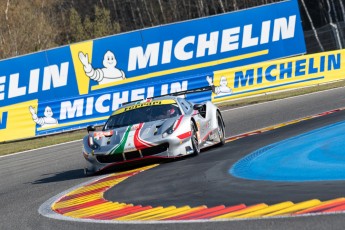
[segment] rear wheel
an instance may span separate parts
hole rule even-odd
[[[218,126],[217,130],[219,138],[220,141],[218,145],[220,146],[225,144],[225,129],[223,121],[221,116],[219,112],[217,112],[217,120]]]
[[[198,142],[197,130],[194,124],[195,123],[191,121],[191,138],[192,146],[194,153],[193,151],[193,155],[199,155],[200,151],[199,145]]]

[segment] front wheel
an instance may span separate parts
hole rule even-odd
[[[219,139],[220,141],[218,145],[221,146],[225,144],[225,129],[223,120],[219,112],[217,112],[217,120],[218,126],[217,130]]]
[[[195,123],[191,121],[191,139],[193,151],[193,155],[199,155],[200,151],[199,145],[198,142],[197,130],[194,124]]]

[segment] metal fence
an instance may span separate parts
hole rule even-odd
[[[340,49],[344,49],[345,47],[345,22],[340,22],[336,23],[331,23],[329,24],[316,29],[316,31],[311,30],[307,31],[304,32],[307,49],[307,53],[314,53],[333,50]]]

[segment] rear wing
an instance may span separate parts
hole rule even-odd
[[[156,96],[158,97],[169,96],[177,96],[193,93],[203,92],[208,91],[212,91],[212,86],[207,86],[203,87],[194,89],[187,90],[173,93],[160,96]]]
[[[179,96],[194,93],[198,93],[207,91],[211,91],[213,90],[212,86],[204,86],[206,87],[202,87],[194,89],[193,89],[182,91],[172,93],[158,96],[154,97],[150,97],[143,100],[139,100],[127,102],[122,104],[122,106],[127,105],[131,103],[137,102],[139,101],[150,100],[166,96]]]

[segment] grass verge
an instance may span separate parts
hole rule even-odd
[[[0,145],[1,152],[0,150],[0,156],[23,151],[52,145],[57,144],[63,143],[75,140],[81,140],[86,134],[86,130],[84,129],[82,130],[73,131],[66,133],[56,134],[48,136],[32,138],[32,139],[14,141],[4,142],[3,141]]]
[[[343,81],[338,81],[325,84],[316,85],[308,87],[289,90],[277,92],[273,92],[256,96],[251,97],[242,99],[238,99],[218,104],[216,105],[220,108],[222,108],[227,107],[225,108],[237,107],[252,104],[282,99],[295,96],[303,95],[320,91],[322,91],[336,88],[345,87],[345,80],[341,80]]]
[[[75,140],[79,140],[86,135],[86,130],[85,129],[81,130],[73,131],[66,133],[34,138],[27,140],[4,142],[0,143],[0,156],[27,150],[34,149],[47,146],[66,142]],[[342,87],[345,87],[345,80],[341,80],[343,81],[339,81],[325,84],[312,86],[310,87],[272,93],[265,94],[243,99],[239,99],[231,101],[218,104],[219,108],[231,108],[246,105],[275,100],[306,94],[319,91]]]

